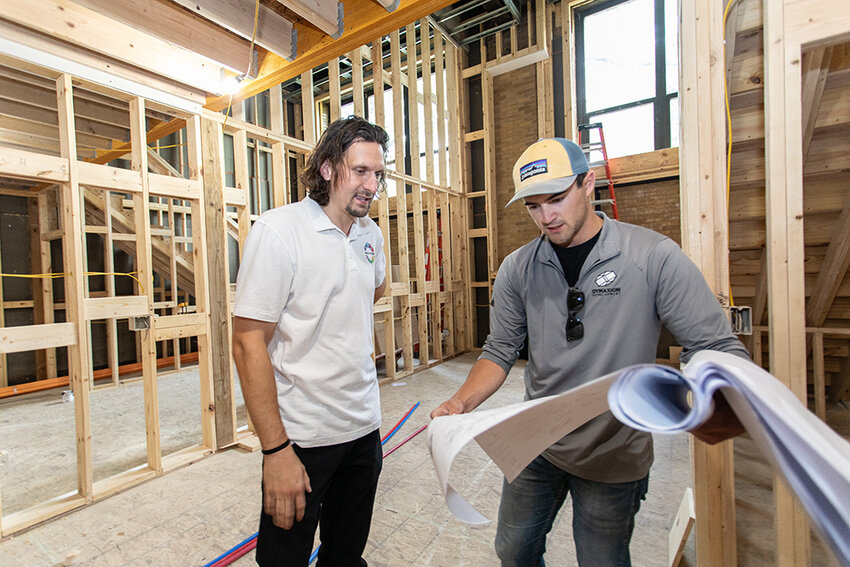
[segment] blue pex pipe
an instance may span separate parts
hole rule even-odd
[[[248,543],[257,537],[258,533],[254,533],[254,534],[244,540],[238,544],[222,554],[203,566],[204,567],[210,567],[225,557]]]
[[[399,422],[393,428],[381,442],[381,447],[392,438],[409,418],[412,413],[417,409],[421,402],[417,402],[414,406],[412,406]],[[204,567],[210,567],[219,561],[258,537],[258,532],[252,535],[222,554],[203,566]],[[307,565],[313,564],[318,554],[321,544],[312,552]]]
[[[388,434],[382,441],[381,443],[382,447],[401,427],[407,420],[410,416],[417,408],[421,402],[417,402],[414,406],[411,407],[402,419]]]
[[[320,545],[316,547],[314,551],[312,553],[309,559],[308,564],[309,565],[313,563],[317,557],[320,547],[321,549],[321,543]]]

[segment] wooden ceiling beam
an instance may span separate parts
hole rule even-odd
[[[372,0],[345,0],[344,5],[344,33],[336,40],[310,26],[296,22],[295,27],[298,40],[297,58],[293,61],[287,61],[271,53],[265,56],[260,66],[258,77],[242,86],[233,96],[233,102],[244,100],[325,63],[332,58],[341,56],[357,48],[451,4],[451,0],[401,0],[398,7],[392,12],[388,12]],[[206,108],[216,111],[222,110],[228,106],[228,95],[208,98]]]
[[[256,7],[256,0],[172,0],[196,14],[213,22],[250,41],[254,33],[254,18]],[[291,59],[293,55],[293,27],[292,23],[260,3],[257,21],[255,43],[284,59]],[[241,73],[247,72],[248,58],[242,64]]]
[[[36,2],[20,2],[16,0],[0,0],[0,12],[3,18],[26,30],[33,30],[107,56],[209,93],[221,92],[221,69],[202,56],[151,36],[146,33],[115,21],[106,16],[67,0],[40,0]]]
[[[333,36],[338,36],[340,31],[338,0],[277,0],[280,4],[304,18],[313,25],[327,34]]]
[[[399,3],[399,0],[374,0],[388,11],[394,11],[397,7]]]
[[[236,72],[243,72],[249,60],[250,40],[238,36],[174,4],[156,1],[142,2],[135,0],[74,0],[76,3],[96,11],[105,16],[156,37],[200,54],[223,66]]]

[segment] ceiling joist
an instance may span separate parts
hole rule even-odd
[[[250,41],[254,35],[254,17],[257,12],[257,21],[255,43],[284,59],[291,60],[294,56],[293,24],[262,4],[257,8],[256,0],[173,0],[178,4],[198,15],[209,20]],[[246,59],[240,72],[246,73],[248,60]]]
[[[156,37],[195,52],[235,72],[244,72],[249,58],[250,40],[232,33],[204,18],[199,17],[175,4],[155,1],[141,2],[134,0],[73,0],[77,3],[112,19]]]
[[[325,33],[333,37],[338,37],[342,30],[342,16],[339,3],[335,0],[277,0],[282,5],[302,17]]]
[[[261,63],[258,77],[242,86],[233,96],[233,102],[246,99],[325,63],[331,58],[338,57],[412,22],[421,19],[450,4],[451,0],[401,0],[395,11],[389,12],[373,0],[347,0],[343,3],[344,11],[343,20],[344,30],[340,38],[334,38],[306,24],[294,23],[298,42],[298,57],[293,61],[287,61],[273,53],[266,54]],[[228,107],[229,96],[218,96],[208,99],[206,107],[218,111]]]
[[[68,0],[40,0],[36,2],[20,2],[16,0],[0,0],[0,17],[16,24],[91,50],[111,58],[131,63],[140,68],[207,92],[221,92],[221,70],[203,56],[154,37]]]

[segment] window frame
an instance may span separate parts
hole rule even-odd
[[[672,138],[670,105],[672,100],[679,97],[678,87],[675,92],[667,93],[666,69],[667,63],[666,51],[665,0],[653,0],[655,29],[655,96],[632,101],[618,105],[587,112],[585,91],[586,85],[584,38],[584,21],[587,17],[629,1],[630,0],[605,0],[587,5],[574,7],[573,12],[575,47],[575,66],[576,112],[577,125],[584,124],[593,121],[588,117],[627,109],[652,103],[653,107],[654,150],[670,148]]]

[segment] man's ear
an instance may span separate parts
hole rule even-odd
[[[331,181],[332,175],[332,168],[329,160],[325,160],[321,165],[319,171],[322,177],[326,181]]]
[[[584,188],[587,193],[592,196],[595,186],[595,173],[593,170],[589,170],[586,175],[584,181]]]

